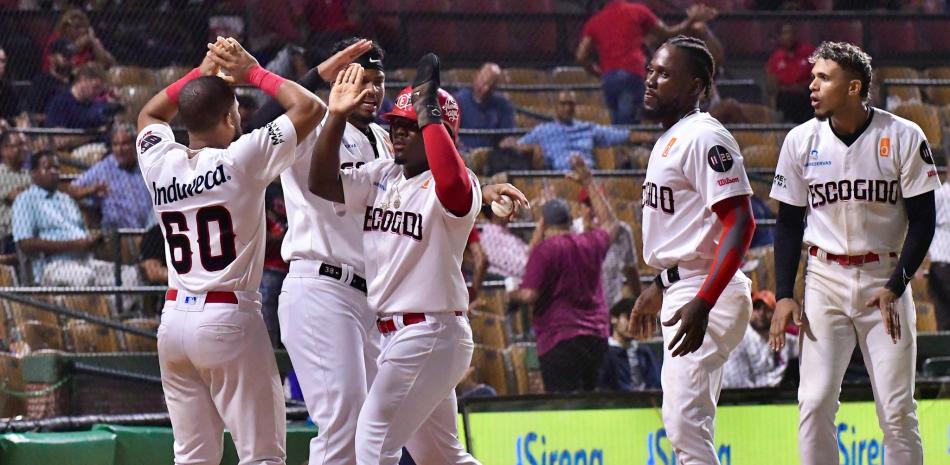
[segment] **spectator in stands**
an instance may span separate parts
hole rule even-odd
[[[656,356],[648,346],[637,341],[630,335],[628,327],[630,309],[634,306],[635,299],[624,298],[620,300],[611,307],[610,312],[611,336],[608,340],[608,351],[599,375],[598,388],[603,390],[627,392],[660,388],[660,367]]]
[[[666,26],[647,6],[623,0],[612,0],[585,23],[580,42],[576,51],[576,59],[591,74],[601,78],[604,97],[614,124],[635,124],[639,122],[638,111],[642,105],[646,60],[644,49],[644,36],[654,36],[660,44],[668,38],[685,32],[695,23],[708,21],[716,17],[717,11],[704,5],[695,5],[686,10],[687,19],[673,27]],[[594,53],[599,57],[599,63],[594,61]]]
[[[160,225],[155,224],[144,233],[140,245],[140,253],[139,266],[144,283],[150,285],[167,285],[168,271],[165,254],[165,241],[162,230]]]
[[[38,123],[43,123],[47,106],[54,96],[68,89],[71,81],[74,68],[71,61],[72,51],[67,40],[61,39],[50,44],[48,52],[49,67],[32,79],[27,105],[27,110],[33,114]]]
[[[787,120],[799,124],[811,119],[814,115],[814,111],[810,104],[809,93],[809,85],[812,80],[811,74],[812,66],[808,59],[814,50],[813,46],[801,40],[794,25],[790,23],[784,23],[781,28],[778,38],[778,46],[773,52],[766,65],[767,88],[771,106],[782,112]]]
[[[488,261],[488,273],[501,276],[508,282],[520,283],[521,278],[523,277],[528,257],[528,244],[509,230],[507,226],[508,222],[506,218],[494,215],[490,206],[486,205],[481,211],[489,220],[488,224],[484,222],[481,233],[481,243]],[[517,288],[517,284],[513,284],[512,289]]]
[[[262,305],[262,314],[273,348],[281,348],[280,331],[278,316],[278,300],[284,279],[289,271],[289,266],[283,259],[280,252],[281,246],[288,227],[288,223],[282,188],[279,183],[271,183],[265,191],[265,210],[266,232],[265,258],[260,289]]]
[[[569,170],[573,155],[580,155],[589,167],[594,167],[593,147],[610,146],[639,141],[639,137],[630,131],[599,125],[589,122],[575,120],[576,108],[576,94],[572,91],[563,91],[558,94],[555,121],[539,124],[517,141],[516,150],[524,154],[531,154],[540,149],[549,168],[556,170]]]
[[[72,50],[69,58],[75,68],[91,63],[97,63],[104,68],[109,68],[115,64],[115,60],[109,51],[105,49],[101,41],[97,38],[88,18],[84,12],[78,9],[69,9],[62,14],[47,42],[47,46],[43,59],[43,70],[49,69],[52,63],[49,58],[52,44],[61,39],[65,39]]]
[[[100,97],[106,89],[106,79],[105,72],[97,65],[91,64],[79,68],[74,81],[67,91],[62,91],[51,99],[45,111],[46,115],[44,126],[49,127],[83,129],[90,129],[109,125],[114,115],[120,108],[114,103],[108,102]]]
[[[640,295],[641,286],[638,268],[638,260],[633,232],[630,226],[622,221],[617,223],[622,230],[614,239],[609,248],[602,267],[602,279],[605,301],[608,306],[612,306],[625,297],[636,297]],[[574,232],[581,233],[599,227],[599,221],[593,209],[589,194],[586,189],[581,189],[578,200],[581,205],[581,215],[574,220]]]
[[[31,182],[30,174],[24,167],[24,163],[27,153],[27,142],[25,137],[22,133],[11,131],[0,132],[0,157],[2,161],[0,165],[0,204],[0,238],[3,255],[13,252],[11,230],[11,206],[18,195],[30,186]]]
[[[22,113],[21,103],[18,94],[6,76],[6,70],[8,57],[4,49],[0,46],[0,119],[5,120],[10,124],[14,124],[14,118],[18,116]]]
[[[101,242],[102,236],[97,233],[90,234],[87,230],[78,205],[73,199],[59,189],[59,163],[55,153],[48,151],[32,153],[30,166],[33,184],[16,198],[13,205],[12,220],[13,239],[24,254],[32,260],[33,281],[44,285],[59,286],[115,285],[114,264],[92,258],[91,253]],[[123,285],[136,286],[139,282],[136,268],[131,266],[121,266],[121,277]]]
[[[463,129],[507,129],[515,127],[515,119],[513,106],[505,97],[494,92],[496,87],[503,77],[502,69],[495,63],[485,63],[476,75],[471,87],[460,90],[456,95],[460,109],[465,116],[460,124]],[[492,136],[462,135],[460,139],[464,150],[470,150],[480,148],[490,148],[496,146],[496,138]]]
[[[776,302],[774,292],[763,290],[753,293],[753,310],[748,328],[742,340],[729,357],[723,368],[722,386],[726,388],[776,387],[782,380],[790,360],[799,356],[795,352],[798,346],[796,336],[787,333],[788,342],[780,352],[773,352],[768,345],[768,339],[772,316]]]
[[[774,227],[757,227],[750,245],[750,249],[771,246],[774,242]],[[758,225],[760,220],[775,220],[775,215],[765,202],[760,199],[757,195],[752,195],[750,198],[753,215]]]
[[[592,193],[592,201],[602,228],[579,234],[571,233],[571,212],[566,202],[560,199],[549,200],[542,206],[542,219],[537,226],[543,236],[542,241],[531,250],[520,290],[509,292],[509,302],[518,305],[534,305],[533,327],[537,338],[537,347],[544,386],[548,392],[590,391],[596,388],[600,368],[607,350],[609,331],[609,317],[603,294],[601,279],[601,268],[610,244],[622,230],[610,206],[599,189],[590,189],[594,182],[589,170],[580,157],[573,157],[573,167],[576,178]]]
[[[935,193],[935,203],[937,207],[936,230],[929,251],[929,255],[931,262],[928,279],[930,293],[934,306],[937,327],[937,331],[950,331],[950,180],[946,180]],[[950,165],[950,157],[947,164]]]
[[[463,273],[467,282],[470,282],[468,289],[470,303],[475,301],[479,296],[486,273],[488,264],[486,255],[481,243],[481,237],[478,229],[473,227],[467,240],[463,263]]]
[[[256,99],[249,95],[237,95],[238,107],[239,114],[241,118],[242,130],[245,133],[250,132],[253,128],[249,127],[248,123],[252,121],[253,116],[260,106]]]
[[[71,183],[67,191],[74,199],[86,199],[101,216],[101,225],[103,229],[133,228],[146,228],[155,221],[151,203],[151,195],[138,168],[134,144],[136,134],[134,126],[124,124],[113,126],[111,134],[111,153],[86,171]]]

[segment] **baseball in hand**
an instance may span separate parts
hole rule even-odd
[[[506,218],[510,216],[513,210],[513,201],[509,196],[505,195],[501,195],[499,200],[493,201],[491,204],[491,208],[494,215],[504,218]]]

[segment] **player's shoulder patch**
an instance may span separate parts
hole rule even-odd
[[[162,142],[163,138],[159,135],[151,131],[147,131],[141,138],[139,144],[139,153],[143,154],[149,149]]]
[[[708,165],[716,172],[724,173],[730,170],[734,163],[733,156],[726,147],[717,144],[709,149],[706,155]]]
[[[932,152],[926,140],[922,140],[919,152],[922,159],[926,164],[931,165],[935,164]]]
[[[283,133],[276,121],[271,121],[265,125],[267,133],[272,145],[275,146],[282,144],[285,140]]]

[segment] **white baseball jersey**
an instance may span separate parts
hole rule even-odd
[[[643,189],[643,255],[647,264],[658,269],[669,268],[681,262],[713,259],[722,227],[711,207],[719,201],[732,197],[752,194],[737,142],[720,122],[707,113],[697,112],[684,117],[661,136],[652,150]]]
[[[875,108],[869,124],[849,147],[833,131],[829,121],[810,120],[789,132],[783,144],[770,196],[778,201],[800,207],[808,207],[807,224],[804,236],[804,243],[819,247],[828,253],[840,255],[862,255],[869,252],[882,253],[896,252],[901,248],[907,227],[906,212],[902,198],[918,196],[939,187],[939,179],[925,135],[915,123]]]
[[[280,175],[288,219],[288,229],[282,244],[281,253],[285,261],[302,259],[327,261],[336,266],[344,263],[353,266],[358,274],[365,274],[362,238],[362,220],[352,215],[347,215],[344,206],[321,198],[311,193],[308,188],[308,179],[312,156],[317,137],[326,122],[326,115],[320,126],[297,147],[297,161]],[[376,140],[376,153],[368,138],[356,126],[346,123],[339,152],[341,169],[361,166],[376,159],[377,151],[380,158],[392,159],[393,153],[388,133],[374,122],[368,126]]]
[[[481,205],[481,193],[477,178],[469,169],[468,174],[472,182],[472,207],[465,216],[459,217],[446,210],[438,199],[431,170],[409,179],[404,178],[403,167],[390,160],[377,160],[358,168],[344,170],[341,175],[345,192],[346,208],[360,219],[362,226],[370,306],[380,314],[463,311],[468,307],[468,293],[461,269],[462,258],[466,243]]]
[[[193,151],[176,142],[170,128],[164,124],[148,125],[137,137],[139,166],[152,196],[153,205],[166,240],[166,261],[170,264],[168,272],[169,287],[199,293],[211,291],[257,291],[260,285],[265,243],[264,194],[266,186],[293,162],[297,142],[295,129],[290,119],[284,114],[264,127],[244,135],[224,149],[209,148]]]

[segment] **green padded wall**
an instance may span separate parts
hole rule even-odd
[[[81,432],[46,433],[11,433],[0,436],[0,465],[112,465],[115,452],[115,435],[107,431],[87,431]]]

